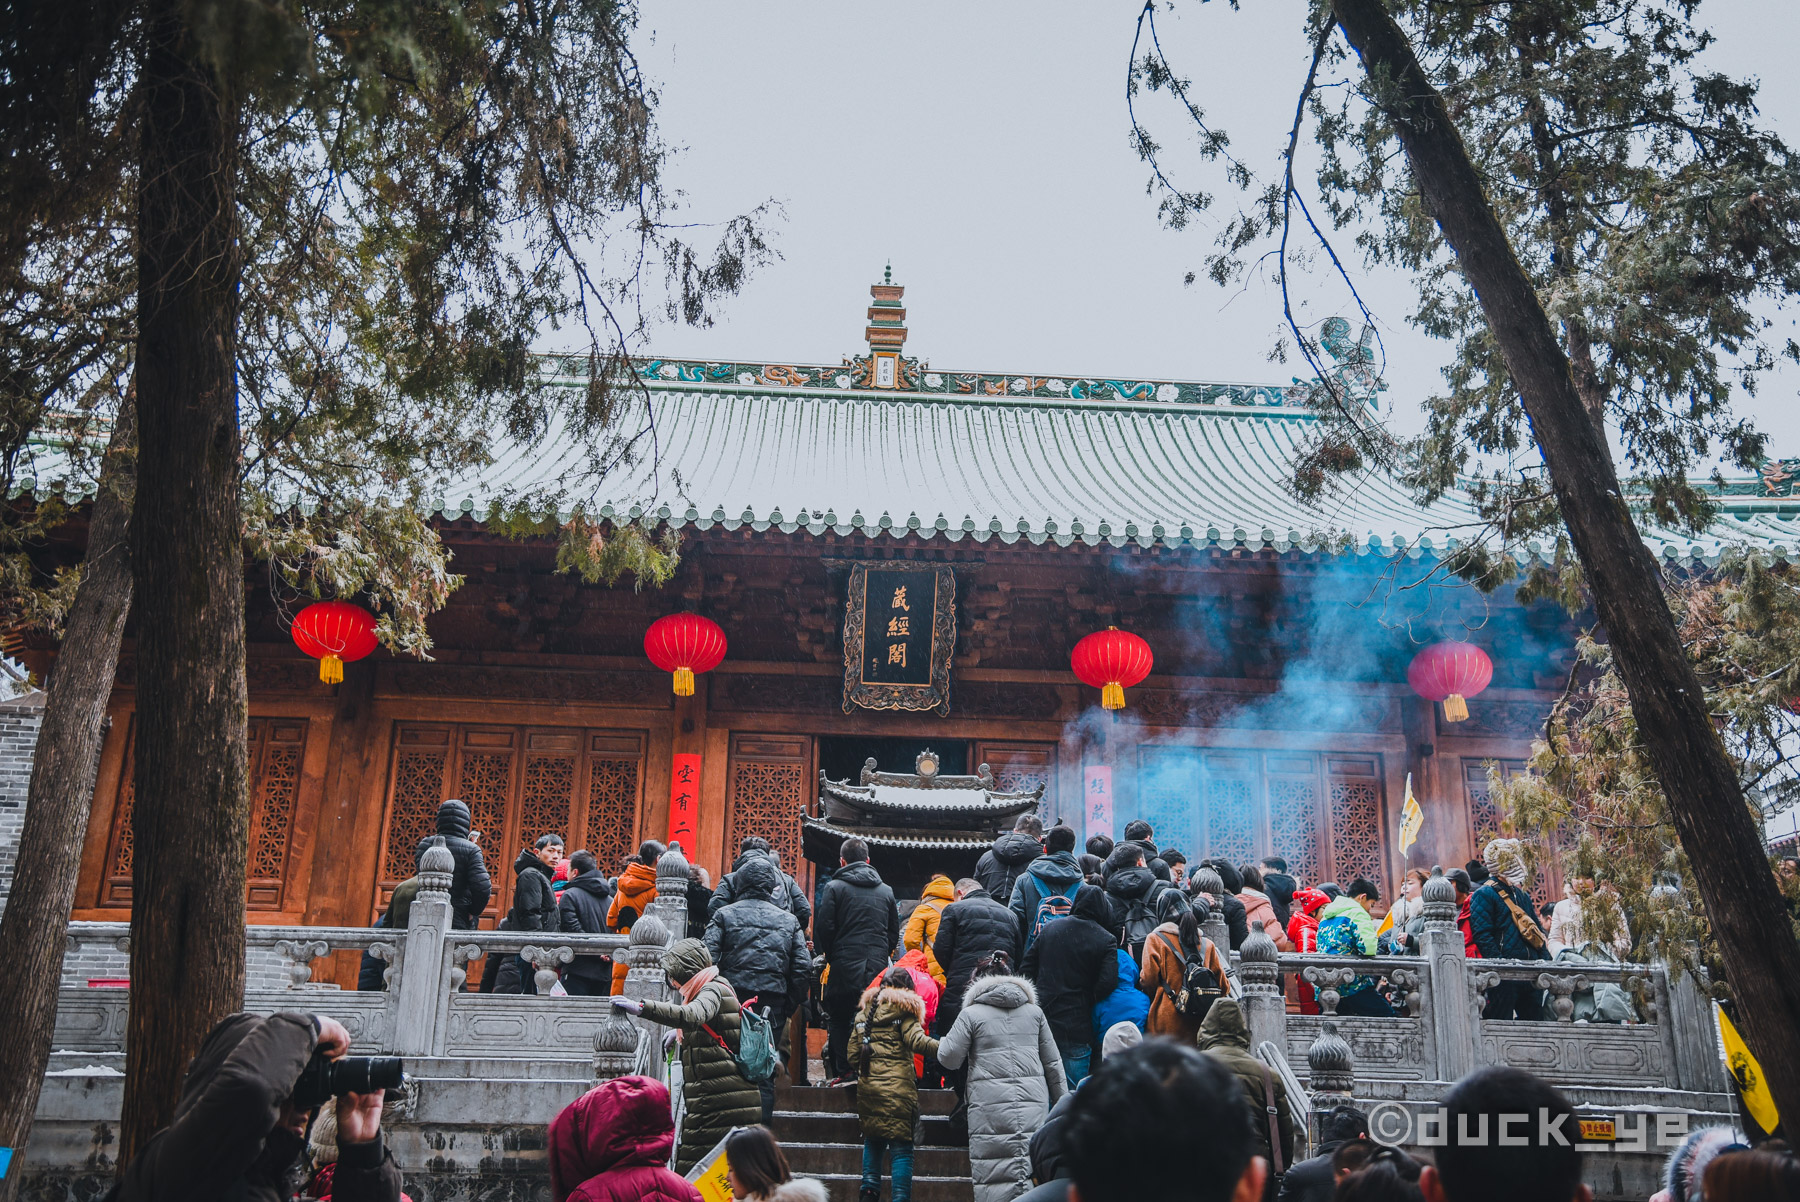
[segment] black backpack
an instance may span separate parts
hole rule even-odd
[[[1163,938],[1182,960],[1182,976],[1179,991],[1164,985],[1163,990],[1180,1017],[1191,1020],[1203,1020],[1214,1001],[1224,996],[1224,990],[1217,974],[1205,965],[1205,950],[1210,941],[1202,935],[1199,955],[1189,956],[1176,940],[1165,934]]]
[[[1159,924],[1155,916],[1143,898],[1132,900],[1129,904],[1124,925],[1123,942],[1135,960],[1140,957],[1144,944]]]

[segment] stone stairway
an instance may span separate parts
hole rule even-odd
[[[773,1132],[782,1145],[796,1174],[818,1178],[826,1184],[832,1202],[857,1202],[861,1169],[862,1143],[852,1088],[777,1087]],[[974,1202],[966,1140],[953,1142],[947,1117],[956,1100],[950,1090],[920,1090],[921,1130],[914,1157],[913,1199],[917,1202]],[[891,1182],[884,1177],[881,1199],[891,1198]]]

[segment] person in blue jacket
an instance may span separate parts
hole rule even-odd
[[[1147,1021],[1150,999],[1137,985],[1139,972],[1137,963],[1126,950],[1121,948],[1115,953],[1118,966],[1118,980],[1112,993],[1095,1005],[1093,1013],[1094,1041],[1096,1047],[1102,1043],[1107,1032],[1119,1022],[1128,1022],[1136,1026],[1141,1033]]]

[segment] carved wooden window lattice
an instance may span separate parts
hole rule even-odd
[[[1477,855],[1488,840],[1502,833],[1502,817],[1499,806],[1492,798],[1487,766],[1490,761],[1481,759],[1465,759],[1463,763],[1469,815],[1471,845]],[[1508,781],[1526,771],[1525,760],[1503,760],[1498,762],[1503,780]]]
[[[1329,786],[1329,805],[1332,830],[1332,848],[1335,879],[1344,888],[1358,877],[1366,878],[1383,889],[1383,899],[1392,900],[1385,886],[1385,860],[1380,811],[1380,789],[1374,779],[1357,781],[1334,779]]]
[[[251,718],[247,726],[247,756],[249,802],[246,907],[253,910],[280,910],[284,900],[308,725],[306,720]],[[135,807],[135,715],[127,736],[107,860],[108,868],[98,903],[103,906],[130,906],[134,845],[132,823]]]
[[[1270,775],[1268,785],[1271,853],[1286,859],[1289,872],[1297,881],[1315,883],[1322,879],[1319,797],[1317,782],[1309,778]]]
[[[761,736],[735,735],[731,752],[725,860],[732,860],[743,838],[754,835],[766,838],[780,853],[784,871],[798,876],[804,865],[799,821],[809,793],[810,739],[794,736]]]
[[[595,855],[602,871],[609,875],[618,873],[623,860],[637,851],[636,814],[639,795],[640,764],[637,760],[592,758],[589,765],[589,784],[585,848]]]
[[[446,798],[457,797],[470,808],[472,829],[482,831],[481,845],[494,888],[487,913],[500,914],[508,907],[515,877],[510,868],[519,850],[548,832],[562,836],[567,853],[586,847],[609,874],[617,871],[620,857],[635,850],[645,741],[642,732],[458,725],[405,724],[398,727],[390,783],[384,858],[376,905],[380,909],[394,885],[414,874],[419,841],[435,832],[437,809]]]
[[[1380,758],[1297,752],[1205,751],[1192,748],[1148,746],[1140,749],[1136,806],[1115,811],[1116,836],[1133,817],[1151,821],[1158,846],[1179,848],[1194,861],[1221,856],[1237,866],[1273,854],[1286,859],[1290,874],[1306,885],[1333,878],[1343,884],[1361,874],[1386,887]]]

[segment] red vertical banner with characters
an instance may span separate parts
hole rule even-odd
[[[1112,768],[1097,765],[1084,767],[1083,800],[1084,840],[1098,834],[1112,838],[1114,833]]]
[[[694,753],[676,753],[673,757],[669,818],[668,843],[680,842],[685,855],[691,860],[695,854],[702,756]]]

